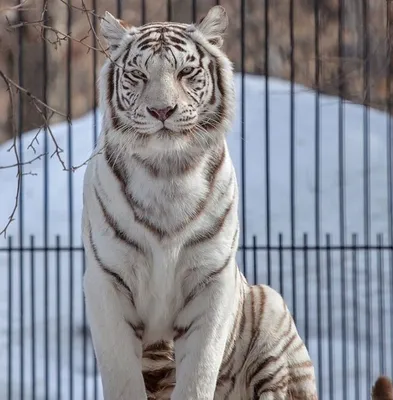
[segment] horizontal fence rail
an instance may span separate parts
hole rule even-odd
[[[308,348],[323,383],[320,389],[320,397],[354,399],[368,398],[370,390],[366,376],[374,377],[381,373],[391,373],[393,365],[393,271],[389,261],[393,248],[385,245],[382,234],[376,237],[377,246],[370,248],[358,245],[357,235],[353,235],[351,246],[344,248],[331,244],[329,234],[318,249],[307,246],[307,235],[304,235],[303,244],[295,247],[278,246],[270,248],[258,245],[256,236],[251,246],[238,248],[239,263],[243,258],[243,252],[247,253],[248,265],[240,267],[251,284],[267,284],[282,294],[294,316],[297,327]],[[9,247],[0,249],[6,254],[8,295],[7,305],[8,313],[8,349],[6,358],[9,398],[16,398],[22,385],[26,398],[40,398],[44,395],[53,398],[102,399],[101,385],[93,352],[83,304],[82,280],[85,264],[83,247],[64,247],[60,237],[56,237],[56,246],[45,248],[35,246],[36,239],[32,236],[28,247],[23,249],[24,267],[15,269],[22,250],[13,246],[13,237],[8,238]],[[296,269],[293,275],[291,266],[292,250],[296,253]],[[341,252],[344,252],[345,268],[340,270]],[[270,266],[265,263],[267,252],[270,252]],[[344,354],[347,361],[345,366],[339,363]],[[73,273],[68,269],[72,258]],[[316,267],[317,254],[320,262],[319,268]],[[45,269],[45,257],[50,268]],[[279,235],[278,240],[281,244],[283,235]],[[343,391],[345,378],[347,391]],[[370,262],[366,262],[367,251]]]
[[[39,17],[22,8],[16,11],[17,18],[12,57],[14,78],[21,87],[26,87],[46,103],[60,109],[70,120],[47,126],[46,122],[52,115],[46,107],[42,108],[43,128],[39,133],[31,100],[20,91],[15,98],[18,137],[16,142],[21,170],[17,210],[5,238],[0,241],[0,400],[36,400],[40,399],[103,400],[103,395],[83,302],[83,274],[86,266],[80,228],[84,163],[97,141],[101,125],[96,84],[99,68],[104,59],[96,50],[99,46],[99,17],[105,10],[136,25],[157,20],[198,22],[212,5],[221,4],[227,9],[230,21],[224,49],[235,64],[236,118],[227,140],[239,183],[239,214],[241,233],[237,258],[239,267],[251,284],[268,284],[282,294],[290,309],[315,365],[320,400],[367,400],[375,378],[381,374],[393,375],[393,178],[392,101],[393,72],[392,39],[393,2],[384,0],[288,1],[284,8],[277,1],[209,0],[118,0],[73,2],[69,0],[37,1]],[[14,203],[4,199],[14,197],[15,171],[0,168],[0,187],[5,188],[0,198],[0,217],[7,221]],[[67,34],[55,47],[50,29],[39,30],[36,42],[31,27],[41,18],[46,25],[63,26]],[[5,145],[0,145],[0,166],[14,163]],[[80,26],[85,26],[89,52],[81,43]],[[59,165],[56,143],[60,146],[63,165]]]

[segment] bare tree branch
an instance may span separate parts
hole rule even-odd
[[[0,13],[3,13],[9,11],[17,11],[26,10],[26,8],[24,8],[24,6],[27,2],[27,0],[23,0],[20,4],[14,6],[10,6],[4,7],[0,9]]]
[[[6,238],[6,233],[9,226],[14,221],[14,217],[17,210],[20,193],[22,174],[22,167],[17,147],[17,131],[15,123],[15,113],[14,96],[13,89],[9,81],[0,69],[0,75],[4,81],[7,87],[9,93],[11,112],[11,120],[13,135],[13,144],[9,150],[13,149],[15,155],[17,172],[16,179],[17,177],[17,186],[14,205],[10,215],[8,221],[3,229],[0,233],[0,235],[4,235]]]
[[[43,153],[39,155],[28,161],[16,163],[14,164],[3,166],[0,165],[0,170],[2,169],[6,169],[15,168],[20,166],[31,165],[34,161],[39,160],[41,160],[42,157],[47,155],[47,153]],[[14,143],[10,149],[10,150],[14,147]]]
[[[65,114],[51,107],[47,104],[34,95],[26,89],[17,84],[17,83],[8,77],[4,72],[0,70],[0,74],[3,79],[6,83],[8,87],[8,85],[12,86],[30,98],[34,104],[38,104],[49,110],[53,113],[57,114],[67,119],[67,121],[71,122],[68,115]]]
[[[30,165],[44,157],[55,157],[61,165],[63,170],[74,172],[88,163],[92,158],[101,153],[101,150],[96,152],[85,161],[78,165],[71,166],[67,166],[62,157],[63,150],[60,146],[50,126],[50,121],[54,114],[61,116],[69,123],[71,123],[70,116],[54,108],[33,94],[24,87],[15,81],[4,71],[0,70],[0,77],[4,82],[8,91],[11,113],[13,143],[9,150],[14,152],[15,158],[15,162],[9,165],[0,165],[0,170],[16,168],[17,187],[16,188],[15,199],[13,207],[5,227],[1,230],[0,234],[5,236],[10,224],[14,221],[21,193],[21,180],[23,175],[35,175],[31,172],[23,173],[23,166]],[[14,31],[28,26],[38,30],[42,40],[56,47],[65,42],[73,41],[87,47],[87,52],[92,51],[96,51],[104,55],[113,62],[107,48],[101,41],[94,27],[93,18],[102,18],[95,13],[95,10],[88,9],[84,0],[81,0],[81,6],[70,5],[67,1],[63,0],[58,0],[69,8],[83,13],[86,17],[88,29],[87,34],[82,38],[77,38],[73,36],[71,32],[63,32],[57,29],[47,22],[48,1],[44,3],[40,17],[32,21],[26,21],[12,22],[6,17],[8,24],[7,30]],[[15,123],[16,112],[15,103],[15,94],[26,96],[42,119],[42,124],[26,148],[31,149],[36,153],[35,143],[38,143],[38,138],[41,133],[47,134],[54,146],[54,150],[50,154],[46,153],[38,154],[27,161],[22,162],[17,145],[19,133]],[[0,9],[0,13],[15,11],[19,12],[24,10],[28,0],[24,0],[21,4]],[[97,45],[93,46],[86,41],[93,36],[96,40]],[[50,39],[45,32],[50,32],[53,34]]]

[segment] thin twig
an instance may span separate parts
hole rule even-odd
[[[3,169],[8,169],[18,167],[24,165],[31,165],[34,161],[39,160],[41,160],[42,157],[47,155],[47,153],[43,153],[30,160],[25,162],[21,162],[9,165],[3,166],[0,165],[0,170]],[[13,150],[12,149],[14,145],[13,144],[9,150]]]
[[[27,0],[25,0],[20,3],[20,4],[14,6],[10,6],[4,7],[0,9],[0,13],[2,13],[8,11],[15,11],[20,10],[18,11],[26,10],[26,9],[22,7],[27,3]]]
[[[15,157],[15,163],[8,165],[0,166],[0,170],[13,168],[17,168],[17,184],[14,205],[4,229],[1,230],[0,235],[6,236],[6,232],[10,225],[15,219],[19,199],[21,195],[21,182],[23,175],[35,175],[31,172],[23,172],[23,166],[32,164],[35,161],[47,156],[54,157],[59,161],[64,171],[69,171],[74,172],[78,169],[86,165],[92,158],[101,153],[101,150],[96,152],[84,162],[79,165],[67,167],[62,157],[63,150],[59,145],[55,136],[49,124],[51,117],[56,114],[61,116],[71,123],[70,116],[55,109],[34,95],[28,90],[17,83],[7,75],[4,71],[0,70],[0,76],[5,83],[9,93],[13,136],[13,143],[9,151],[13,150]],[[25,162],[21,162],[17,144],[18,133],[15,121],[15,102],[14,97],[15,93],[27,96],[43,121],[42,125],[34,136],[27,148],[31,148],[36,154],[35,143],[38,143],[38,136],[44,130],[49,136],[54,145],[54,151],[50,154],[40,154]],[[9,30],[15,30],[27,26],[31,26],[41,31],[41,39],[55,46],[59,44],[63,41],[74,41],[86,47],[88,51],[92,50],[104,54],[112,62],[116,62],[112,60],[107,47],[103,45],[94,27],[91,17],[103,19],[93,11],[87,8],[84,0],[81,0],[81,7],[68,4],[65,0],[58,0],[68,7],[79,11],[85,14],[89,28],[87,36],[80,39],[73,37],[71,32],[63,32],[49,25],[46,20],[46,14],[48,6],[48,1],[46,1],[42,9],[43,11],[39,20],[18,22],[14,24],[8,21],[8,25]],[[0,12],[12,10],[23,10],[22,6],[26,4],[27,0],[16,6],[0,9]],[[93,34],[98,44],[97,46],[92,46],[86,43],[87,38]],[[44,31],[51,31],[55,36],[53,40],[48,39]]]
[[[33,102],[42,106],[56,114],[57,114],[65,118],[70,122],[70,120],[69,116],[51,107],[47,104],[31,93],[31,92],[24,88],[19,85],[5,74],[4,72],[0,70],[0,75],[6,83],[6,84],[14,87],[19,91],[23,93],[30,98]]]
[[[6,237],[6,233],[9,226],[14,221],[14,217],[18,206],[18,200],[20,195],[22,175],[22,166],[20,162],[19,154],[17,148],[17,131],[15,123],[15,111],[14,96],[11,84],[2,71],[0,69],[0,75],[4,81],[7,87],[9,93],[11,113],[11,121],[13,136],[13,144],[9,150],[13,149],[15,155],[17,172],[17,185],[14,205],[10,215],[8,221],[3,229],[0,233],[0,236],[3,235]]]

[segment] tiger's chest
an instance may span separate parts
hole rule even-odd
[[[138,315],[140,316],[145,326],[143,341],[146,343],[152,343],[162,340],[171,340],[173,337],[173,324],[177,312],[180,308],[183,300],[182,289],[182,270],[187,267],[187,263],[181,263],[181,258],[179,252],[179,248],[173,245],[169,248],[162,246],[156,245],[152,253],[152,257],[147,269],[140,272],[140,277],[137,289],[136,307]]]
[[[201,213],[205,207],[208,199],[209,191],[202,174],[196,171],[188,176],[184,176],[180,179],[151,179],[145,170],[141,169],[134,169],[130,175],[129,182],[127,186],[127,194],[129,199],[132,204],[134,213],[139,221],[145,221],[147,226],[149,223],[160,231],[163,237],[169,234],[181,234],[185,229],[186,231]]]

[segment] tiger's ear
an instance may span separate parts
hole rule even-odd
[[[127,33],[127,25],[124,21],[117,19],[110,13],[106,10],[104,17],[101,21],[100,28],[101,26],[101,32],[107,42],[109,46],[109,50],[112,52],[118,48],[123,39]]]
[[[210,43],[218,47],[221,47],[223,43],[223,36],[228,26],[228,18],[227,14],[225,10],[222,6],[213,6],[209,11],[205,17],[201,20],[197,26],[198,30],[205,36]]]

